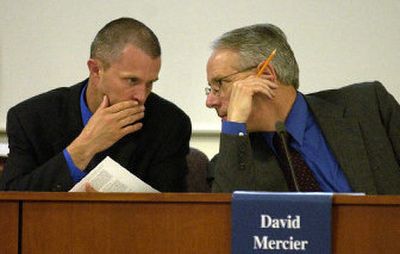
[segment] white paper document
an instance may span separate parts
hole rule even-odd
[[[109,157],[108,156],[92,170],[79,182],[69,191],[72,192],[85,192],[85,186],[88,181],[96,191],[103,192],[123,192],[154,193],[158,193],[158,191],[147,184]]]
[[[4,143],[0,143],[0,156],[3,157],[7,157],[9,152],[8,144]]]

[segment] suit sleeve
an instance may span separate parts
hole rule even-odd
[[[212,192],[232,192],[235,190],[256,189],[255,173],[255,169],[249,137],[248,135],[241,136],[225,134],[221,134],[219,154],[213,158],[210,164],[210,169],[214,176],[212,187]]]
[[[389,93],[387,91],[379,82],[375,87],[378,102],[382,121],[386,129],[386,131],[392,145],[398,164],[400,164],[400,106],[394,97]]]
[[[7,128],[8,140],[10,151],[0,183],[0,188],[3,190],[28,191],[68,191],[72,186],[72,181],[62,151],[46,159],[43,154],[51,154],[47,151],[43,153],[35,141],[35,137],[29,137],[25,130],[18,117],[16,110],[11,109],[8,114],[7,123]]]

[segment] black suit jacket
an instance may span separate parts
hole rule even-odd
[[[59,88],[34,97],[19,104],[9,110],[7,118],[7,130],[10,152],[0,183],[0,188],[4,190],[59,191],[68,191],[73,185],[69,170],[62,152],[80,133],[83,128],[80,107],[80,93],[87,80],[68,88]],[[185,157],[189,150],[189,142],[191,131],[191,125],[189,117],[176,106],[155,94],[151,93],[145,104],[146,110],[142,129],[136,133],[126,136],[104,152],[97,154],[93,160],[99,162],[106,154],[119,163],[124,167],[159,191],[168,192],[184,191],[187,168]]]
[[[307,103],[322,131],[327,143],[345,174],[354,192],[364,192],[368,194],[400,194],[400,106],[378,81],[370,83],[356,84],[340,89],[326,91],[310,94],[305,96]],[[252,133],[247,136],[238,136],[221,134],[220,153],[212,160],[211,169],[214,175],[213,192],[230,192],[237,190],[288,191],[288,188],[276,157],[264,140],[261,133]]]

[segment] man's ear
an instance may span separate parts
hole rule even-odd
[[[100,61],[92,58],[87,61],[87,65],[89,70],[90,77],[95,78],[99,78],[100,75],[102,71],[102,65]]]
[[[264,70],[262,74],[263,75],[267,75],[269,80],[273,82],[277,81],[277,75],[274,67],[270,62]],[[260,70],[262,67],[264,63],[265,62],[262,62],[257,66],[257,70]]]

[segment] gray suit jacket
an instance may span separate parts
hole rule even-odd
[[[348,86],[340,89],[324,91],[305,96],[308,105],[321,129],[330,148],[344,172],[354,192],[364,192],[368,194],[400,194],[400,170],[399,166],[400,154],[400,106],[378,81]],[[235,190],[288,191],[288,188],[276,157],[264,140],[261,133],[252,133],[247,136],[238,136],[221,134],[220,151],[213,159],[210,167],[214,174],[213,192],[231,192]]]

